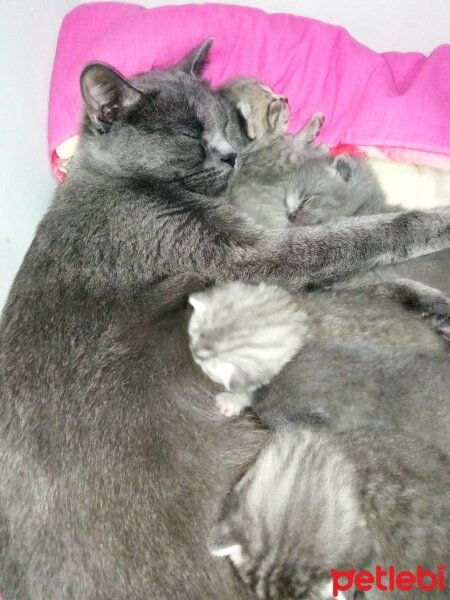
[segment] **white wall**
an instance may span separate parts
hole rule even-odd
[[[50,201],[55,184],[51,175],[47,159],[47,140],[46,136],[48,92],[53,58],[59,26],[63,15],[75,5],[82,3],[75,0],[0,0],[0,121],[1,133],[0,156],[0,307],[2,306],[12,279],[32,238],[36,226]],[[405,51],[416,50],[428,53],[438,44],[450,42],[450,0],[221,0],[225,3],[254,5],[272,12],[289,12],[301,14],[344,26],[360,41],[378,51],[393,49]],[[148,6],[164,4],[162,0],[158,2],[144,1],[140,3]],[[184,0],[168,0],[172,4],[182,4]]]

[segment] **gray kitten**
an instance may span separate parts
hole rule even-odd
[[[297,172],[292,175],[291,192],[286,199],[289,220],[297,225],[317,225],[341,217],[368,214],[374,214],[401,210],[401,206],[387,206],[385,196],[375,176],[367,162],[352,158],[348,155],[344,154],[334,157],[328,153],[324,153],[308,156],[299,166]]]
[[[353,341],[375,343],[404,352],[431,353],[438,356],[442,354],[443,344],[432,326],[405,311],[407,307],[434,315],[439,323],[450,316],[450,301],[440,291],[409,280],[397,280],[377,284],[347,285],[341,289],[310,292],[297,299],[278,286],[263,284],[254,287],[238,281],[191,295],[189,301],[194,309],[189,325],[190,344],[194,359],[208,376],[228,390],[216,395],[216,402],[221,413],[227,416],[238,414],[242,409],[252,404],[253,392],[270,381],[307,341]]]
[[[401,207],[387,204],[384,194],[375,175],[366,161],[343,154],[334,158],[329,153],[311,154],[299,163],[298,170],[289,177],[290,193],[285,196],[289,221],[296,225],[316,225],[334,222],[338,218],[400,211]],[[446,251],[432,256],[418,258],[403,265],[379,268],[373,273],[373,277],[380,279],[405,278],[417,279],[431,286],[443,289],[446,293],[450,293],[450,252]],[[450,335],[448,329],[446,335]]]
[[[386,205],[384,194],[374,174],[366,162],[341,155],[335,158],[322,147],[311,146],[324,120],[317,115],[305,129],[294,137],[285,135],[289,116],[288,105],[269,89],[252,80],[238,78],[222,88],[222,92],[235,106],[251,130],[258,132],[254,140],[242,154],[242,167],[231,188],[231,202],[244,214],[268,228],[296,225],[315,225],[341,217],[397,211],[400,207]],[[348,322],[348,334],[354,335],[362,331],[365,336],[372,335],[375,340],[398,348],[403,339],[406,346],[411,336],[400,333],[398,325],[393,327],[394,335],[389,335],[396,310],[389,318],[381,311],[378,303],[368,300],[369,293],[381,294],[386,292],[393,297],[400,295],[405,300],[416,295],[418,285],[406,282],[405,277],[421,280],[450,294],[450,265],[448,252],[418,259],[407,264],[378,270],[358,278],[373,281],[397,277],[398,281],[368,285],[366,294],[357,292],[352,299],[342,294],[340,300],[346,304],[339,309],[334,304],[335,297],[329,298],[328,307],[326,297],[320,296],[318,303],[325,314],[331,311],[331,318],[338,317]],[[450,340],[450,329],[445,317],[439,327],[444,337]],[[268,117],[277,107],[283,117],[273,125]],[[355,315],[365,314],[365,327],[361,330],[361,319],[354,330]],[[409,329],[406,316],[401,314],[400,319],[405,331]],[[430,337],[428,331],[423,342],[425,348]],[[420,329],[413,323],[412,329],[420,335]],[[390,308],[382,303],[383,309]]]
[[[219,408],[226,414],[235,414],[250,403],[264,423],[272,426],[280,416],[296,419],[298,415],[328,423],[338,430],[370,426],[399,428],[438,446],[450,453],[450,361],[442,356],[442,349],[435,351],[440,342],[433,331],[427,332],[425,323],[414,320],[388,296],[368,295],[366,308],[376,323],[364,321],[364,315],[352,312],[366,290],[346,289],[332,293],[316,292],[296,298],[274,286],[254,285],[237,282],[195,294],[190,301],[195,309],[189,326],[190,344],[196,361],[207,375],[224,386],[229,392],[218,397]],[[373,345],[373,338],[394,345],[400,343],[400,351],[392,351]],[[441,295],[442,310],[449,314],[450,301]],[[425,297],[429,298],[429,290],[425,287]]]
[[[106,65],[90,64],[80,78],[86,109],[79,148],[66,181],[59,186],[53,203],[39,227],[13,285],[0,323],[0,591],[7,600],[118,599],[183,600],[242,600],[252,596],[226,565],[211,559],[204,540],[215,515],[215,504],[268,435],[245,415],[232,420],[219,418],[211,404],[217,390],[192,360],[188,345],[186,308],[163,310],[175,302],[156,287],[171,275],[192,270],[211,280],[278,281],[294,289],[342,277],[380,261],[393,262],[450,245],[450,211],[425,214],[416,212],[363,219],[321,228],[267,232],[249,223],[223,201],[223,194],[240,169],[236,154],[233,115],[227,103],[199,78],[211,43],[207,41],[172,69],[158,70],[129,81]]]
[[[300,425],[288,428],[281,426],[227,495],[218,520],[209,535],[209,549],[214,556],[228,556],[241,577],[261,599],[274,600],[300,599],[311,600],[331,600],[334,591],[340,599],[366,598],[370,600],[385,598],[445,598],[445,591],[423,592],[417,586],[407,593],[382,591],[373,586],[359,588],[360,583],[351,572],[367,570],[374,574],[376,565],[386,570],[393,564],[397,573],[402,570],[416,571],[418,565],[436,574],[450,560],[450,462],[431,447],[424,447],[416,440],[397,433],[369,429],[337,434],[326,429]],[[333,581],[332,570],[344,571],[342,577]]]
[[[315,154],[322,151],[316,148],[307,149],[318,133],[323,123],[323,116],[319,114],[313,116],[310,122],[294,136],[286,134],[289,118],[289,106],[286,98],[275,93],[269,88],[252,79],[246,78],[236,78],[220,88],[220,92],[236,109],[242,118],[244,130],[250,143],[240,154],[241,165],[237,177],[233,180],[228,195],[231,204],[257,222],[266,227],[273,228],[286,226],[286,197],[290,194],[291,179],[294,175],[301,160],[310,153]]]

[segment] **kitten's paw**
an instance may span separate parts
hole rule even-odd
[[[308,141],[312,142],[316,138],[320,131],[323,125],[325,118],[322,113],[315,113],[313,116],[311,121],[308,127],[309,135],[309,139]]]
[[[249,397],[247,395],[243,394],[228,392],[224,392],[216,395],[216,403],[218,407],[221,414],[227,417],[237,416],[245,407],[249,406],[251,402]]]
[[[325,120],[323,113],[315,113],[313,116],[312,120],[312,124],[317,128],[317,133],[318,133],[322,126]]]

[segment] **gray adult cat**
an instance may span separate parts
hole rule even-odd
[[[87,109],[79,149],[67,180],[59,187],[54,203],[41,223],[13,286],[3,314],[0,332],[0,454],[1,590],[6,600],[60,600],[64,598],[181,600],[246,599],[249,593],[228,568],[209,557],[204,542],[215,513],[215,499],[220,498],[267,434],[245,418],[219,421],[211,404],[215,389],[189,357],[185,308],[163,314],[164,297],[154,287],[162,277],[192,270],[216,280],[242,279],[279,281],[295,289],[353,273],[381,261],[401,260],[450,245],[450,213],[386,215],[317,229],[265,232],[243,219],[219,197],[237,171],[236,155],[227,138],[227,124],[233,126],[227,105],[198,77],[212,42],[206,42],[172,70],[156,71],[128,82],[111,68],[96,63],[85,68],[80,82]]]
[[[226,497],[218,520],[209,536],[209,550],[218,557],[228,556],[240,575],[261,600],[284,600],[289,599],[326,600],[332,597],[333,588],[339,599],[378,600],[383,598],[442,599],[446,598],[444,573],[440,573],[450,559],[450,464],[447,458],[416,440],[396,432],[366,429],[336,434],[324,428],[299,425],[289,427],[281,426]],[[409,591],[388,591],[387,570],[393,564],[396,574],[404,570],[417,574],[418,567],[441,577],[428,592],[422,591],[417,583],[412,582]],[[384,570],[381,589],[373,582],[355,577],[361,570],[369,571],[374,577],[377,564]],[[341,577],[333,576],[332,570],[342,571]],[[422,581],[430,585],[428,577]]]

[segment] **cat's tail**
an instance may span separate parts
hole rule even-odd
[[[263,283],[256,285],[240,282],[232,282],[190,296],[189,302],[194,309],[189,326],[190,344],[194,359],[211,378],[233,392],[253,391],[271,380],[297,352],[304,342],[307,333],[306,314],[300,308],[295,298],[285,290],[277,286]]]

